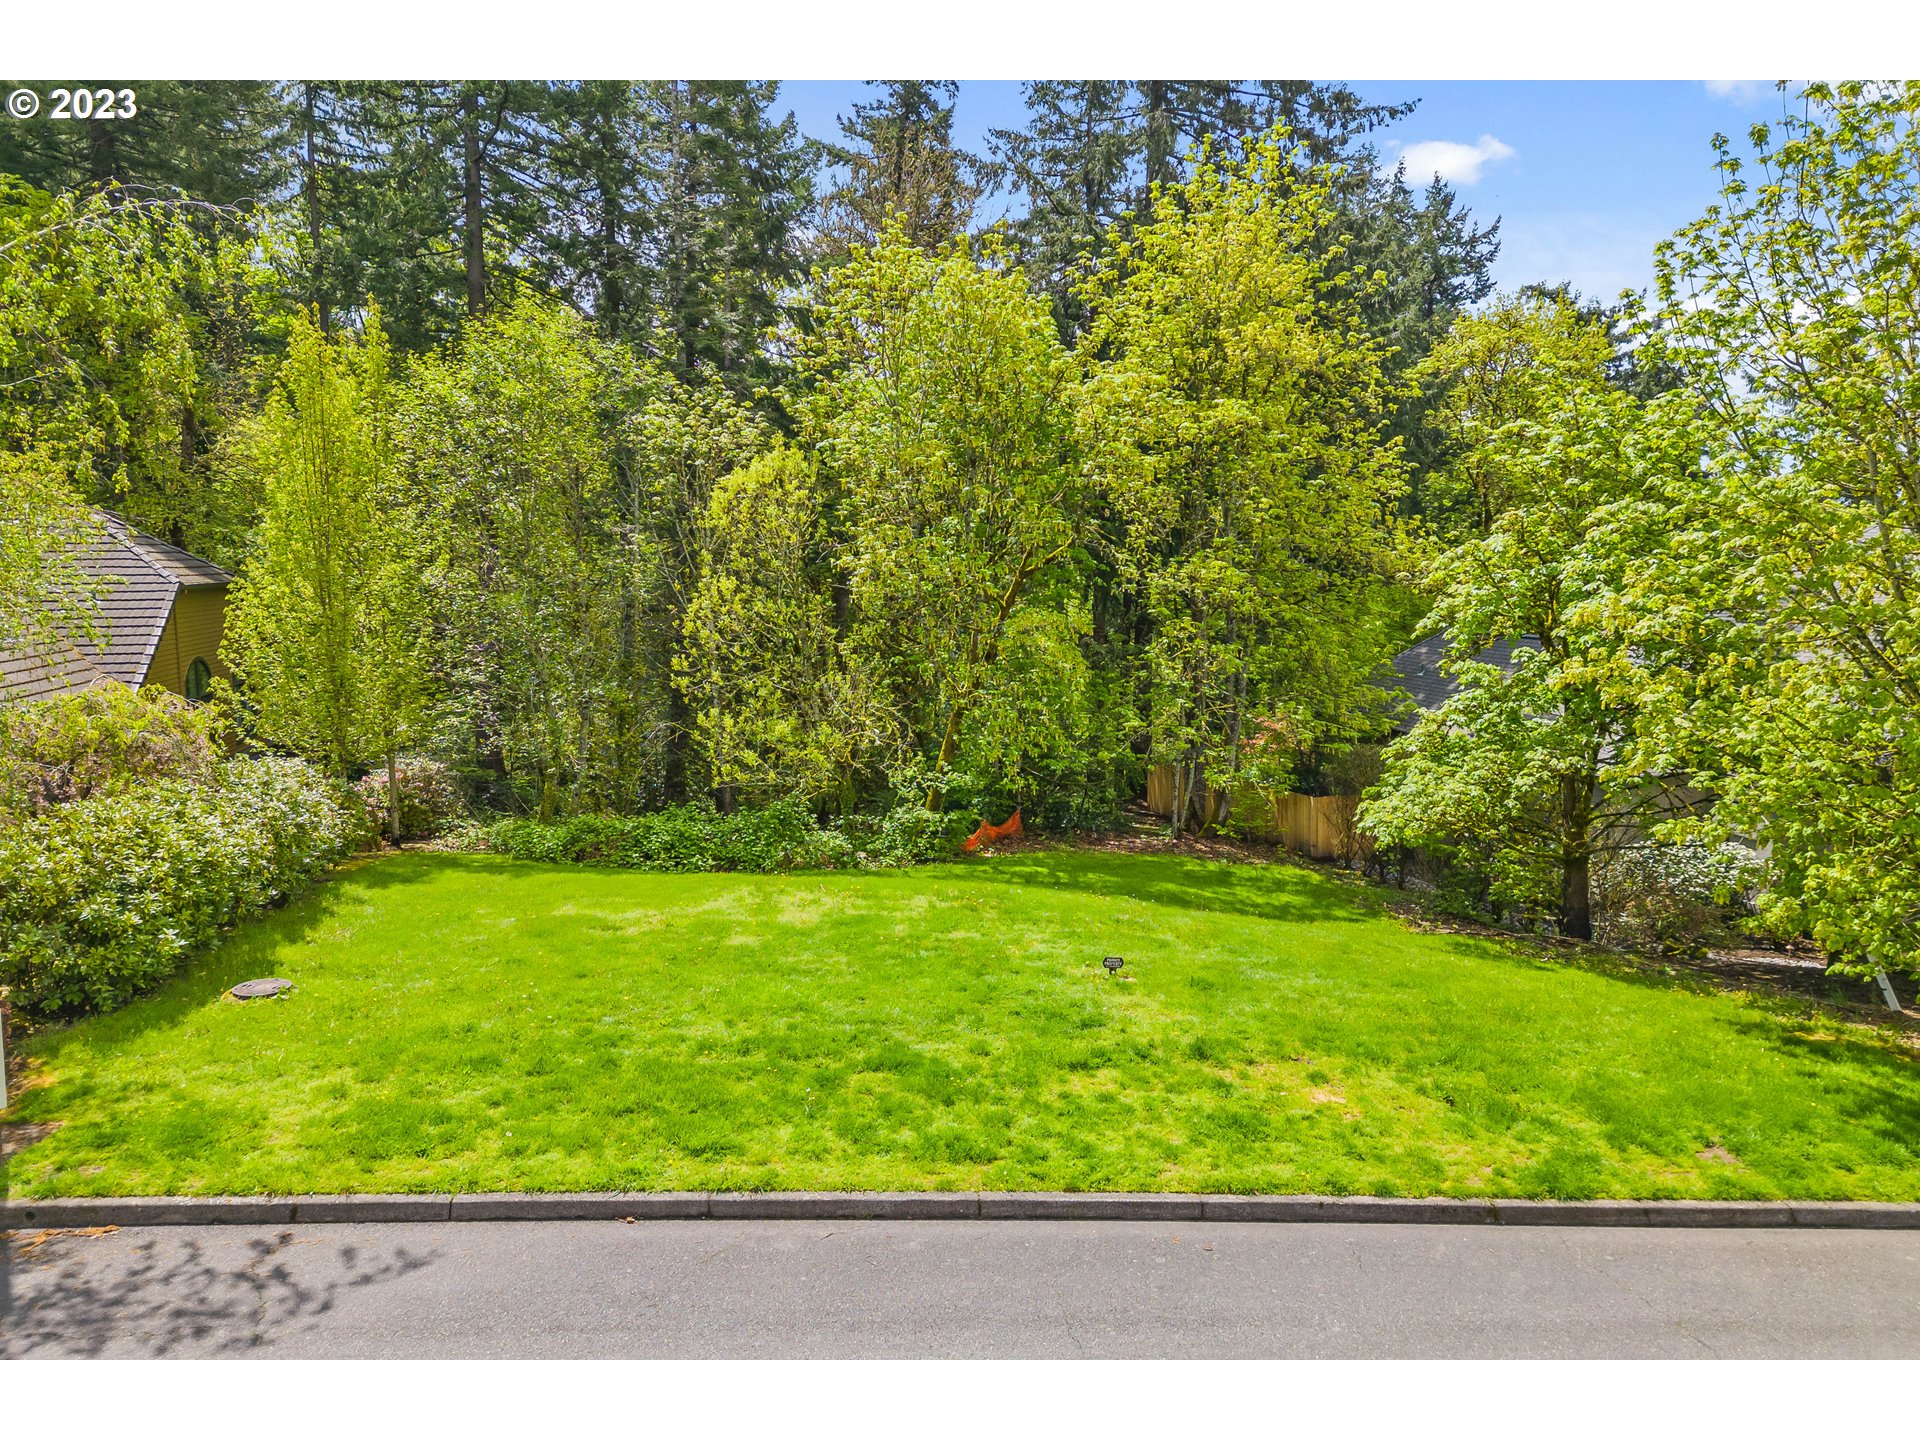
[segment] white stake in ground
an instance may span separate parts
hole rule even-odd
[[[1896,1013],[1904,1013],[1885,969],[1876,962],[1875,977],[1887,1007]]]

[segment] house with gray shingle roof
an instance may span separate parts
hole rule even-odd
[[[1408,733],[1423,713],[1437,710],[1459,690],[1460,685],[1440,668],[1451,644],[1451,635],[1442,629],[1396,655],[1388,668],[1384,667],[1378,683],[1388,689],[1403,689],[1417,708],[1402,718],[1396,726],[1396,734]],[[1515,642],[1502,637],[1473,657],[1478,663],[1491,664],[1510,676],[1517,667],[1516,650],[1538,650],[1538,643],[1530,635]]]
[[[115,682],[134,687],[156,685],[195,700],[204,698],[211,678],[227,673],[219,658],[227,593],[233,576],[221,567],[141,531],[111,512],[95,511],[101,532],[74,554],[79,569],[100,586],[90,604],[97,636],[76,634],[29,651],[0,651],[0,702],[35,699]]]

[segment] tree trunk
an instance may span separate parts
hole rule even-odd
[[[1578,779],[1568,778],[1562,781],[1562,817],[1563,821],[1562,886],[1560,927],[1562,935],[1584,941],[1592,939],[1590,879],[1592,786]]]
[[[849,636],[851,624],[851,582],[845,571],[836,564],[832,578],[832,592],[835,634],[836,638],[844,640]]]
[[[1210,786],[1197,750],[1191,764],[1191,775],[1188,788],[1191,817],[1190,831],[1197,835],[1204,835],[1213,823],[1213,807]]]
[[[1561,929],[1565,936],[1584,941],[1592,939],[1589,884],[1589,856],[1584,851],[1564,857],[1563,868]]]
[[[324,292],[321,253],[323,231],[316,148],[317,118],[316,87],[310,83],[304,87],[304,155],[302,167],[302,186],[311,254],[310,265],[310,282],[316,307],[319,327],[323,335],[332,335],[333,319],[331,306]]]
[[[1145,176],[1149,189],[1156,184],[1166,185],[1172,182],[1175,156],[1170,83],[1165,81],[1150,81],[1145,83]],[[1149,218],[1147,207],[1143,207],[1141,219]]]
[[[956,705],[951,712],[945,729],[936,767],[936,776],[944,776],[956,750],[963,705]],[[926,797],[926,809],[937,813],[941,808],[941,790],[937,782],[929,785]]]
[[[391,838],[397,845],[402,835],[402,816],[401,797],[397,771],[397,757],[390,752],[387,758],[388,799],[389,803],[389,825]]]
[[[612,339],[618,337],[621,312],[624,300],[618,269],[617,255],[620,227],[619,197],[609,189],[603,189],[601,203],[601,271],[597,295],[598,316],[601,332]]]
[[[1199,814],[1201,803],[1202,770],[1197,746],[1190,746],[1184,758],[1175,765],[1175,791],[1171,831],[1173,839],[1181,838],[1194,828],[1193,822]]]
[[[118,141],[120,128],[112,121],[92,118],[87,121],[89,180],[91,187],[107,194],[109,205],[123,204],[124,197],[108,187],[125,179],[121,172],[121,160]]]
[[[475,88],[469,87],[463,93],[460,104],[463,151],[463,242],[466,289],[466,308],[469,316],[478,316],[485,310],[486,280],[484,261],[484,204],[479,127],[479,96]]]
[[[200,446],[201,428],[194,406],[190,403],[182,407],[179,451],[183,473],[192,476],[197,466]],[[177,545],[182,544],[184,536],[173,541]]]
[[[665,738],[665,750],[662,780],[665,800],[670,804],[682,803],[688,799],[689,791],[688,757],[689,739],[693,717],[691,709],[678,686],[669,684],[667,692],[668,722]]]

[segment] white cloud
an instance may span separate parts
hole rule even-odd
[[[1409,182],[1422,183],[1434,175],[1451,184],[1469,186],[1478,183],[1485,165],[1511,158],[1516,152],[1512,147],[1490,135],[1482,135],[1475,144],[1441,140],[1420,141],[1407,145],[1396,158],[1404,164]]]
[[[1762,97],[1772,86],[1772,82],[1753,80],[1710,80],[1703,82],[1707,92],[1712,98],[1731,101],[1740,104],[1749,104]]]

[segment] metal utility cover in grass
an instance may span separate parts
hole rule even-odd
[[[242,1000],[275,996],[292,988],[292,982],[281,978],[270,977],[246,981],[232,987],[231,994]]]

